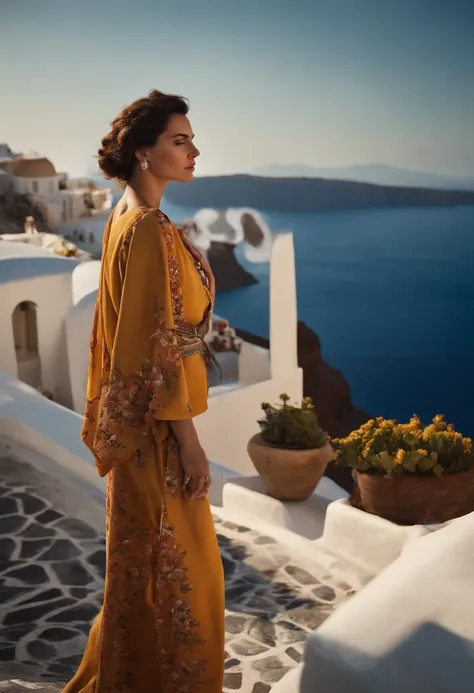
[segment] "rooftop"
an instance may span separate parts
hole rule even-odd
[[[57,234],[44,232],[39,232],[34,234],[24,233],[12,233],[0,234],[0,259],[25,257],[29,258],[36,257],[41,257],[52,258],[59,257],[63,259],[66,257],[55,251],[60,250],[70,243],[61,236]],[[92,255],[76,246],[76,255],[71,259],[76,260],[91,260]]]
[[[77,262],[72,258],[65,258],[48,253],[47,256],[40,256],[26,257],[20,254],[15,257],[0,257],[0,285],[12,282],[16,282],[35,277],[46,276],[71,272]]]
[[[16,177],[38,178],[45,177],[55,177],[57,174],[55,169],[50,160],[34,152],[30,152],[11,161],[10,168],[10,173]]]

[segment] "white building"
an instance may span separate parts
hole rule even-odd
[[[18,245],[22,250],[15,256],[0,256],[0,328],[2,336],[0,348],[0,369],[17,377],[25,383],[52,396],[54,400],[68,407],[72,405],[65,326],[65,317],[72,307],[71,273],[76,265],[76,261],[54,256],[43,249]],[[0,251],[4,248],[0,242]]]
[[[97,188],[93,183],[86,181],[69,181],[65,175],[57,172],[50,160],[34,152],[29,153],[9,159],[7,171],[12,179],[13,190],[18,194],[27,195],[32,202],[41,208],[51,229],[56,231],[61,223],[85,217],[110,209],[112,205],[112,192],[107,188]]]
[[[5,195],[13,192],[13,183],[11,178],[6,171],[0,168],[0,195]]]
[[[10,147],[5,143],[0,143],[0,171],[8,172],[10,165],[13,160],[21,155],[20,153],[16,153],[12,151]]]
[[[34,218],[35,217],[29,216],[25,219],[24,233],[12,233],[0,234],[0,257],[15,256],[19,253],[25,252],[29,253],[23,249],[28,247],[33,249],[33,255],[37,254],[35,250],[36,249],[62,257],[72,258],[80,261],[89,261],[93,258],[92,254],[79,248],[73,243],[58,234],[43,232],[38,232]],[[22,244],[23,248],[19,252],[18,244]]]

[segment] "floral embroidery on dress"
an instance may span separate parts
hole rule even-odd
[[[206,644],[200,636],[201,625],[193,612],[193,603],[188,596],[192,593],[193,563],[187,564],[187,554],[179,542],[179,525],[171,522],[182,488],[183,474],[178,443],[172,431],[156,446],[154,433],[159,425],[160,409],[166,406],[166,394],[173,387],[182,367],[184,344],[179,329],[189,329],[184,320],[183,298],[175,243],[166,217],[153,209],[160,222],[166,244],[174,329],[165,323],[163,307],[156,297],[154,307],[154,328],[150,337],[150,355],[135,372],[127,374],[111,367],[111,356],[105,343],[104,330],[97,335],[96,322],[91,341],[91,360],[93,383],[86,406],[83,434],[108,473],[106,505],[107,557],[105,593],[100,630],[100,661],[95,688],[99,693],[136,693],[140,686],[140,675],[136,666],[142,655],[134,618],[150,605],[155,625],[156,659],[151,665],[157,677],[156,688],[164,693],[192,693],[219,679],[205,680],[209,662],[204,656]],[[154,465],[162,460],[166,461],[158,482],[164,491],[155,504],[144,503],[140,489]],[[120,275],[124,276],[135,225],[124,235],[118,258]],[[133,458],[133,464],[118,464]],[[204,321],[194,329],[202,331]],[[163,457],[156,452],[163,449]]]
[[[107,693],[131,693],[136,690],[136,677],[133,672],[134,664],[138,656],[137,647],[131,627],[133,617],[143,600],[143,594],[150,580],[152,568],[151,557],[154,531],[145,514],[139,515],[130,512],[131,502],[137,500],[128,487],[126,472],[120,467],[111,471],[107,478],[106,513],[106,525],[108,541],[107,549],[106,582],[100,639],[100,658],[103,664],[100,668],[95,690]]]
[[[168,268],[171,293],[172,312],[175,322],[184,320],[183,294],[181,286],[179,261],[173,236],[171,222],[161,210],[143,207],[145,214],[153,214],[158,220],[163,231],[164,239],[166,244],[168,257]]]
[[[183,645],[191,652],[193,646],[203,644],[202,638],[198,636],[200,624],[193,614],[192,607],[184,597],[192,591],[187,568],[185,562],[186,554],[176,541],[175,530],[168,517],[167,496],[174,497],[181,493],[183,474],[180,458],[179,443],[172,432],[167,439],[164,496],[162,502],[162,512],[157,592],[159,596],[157,604],[157,629],[160,633],[165,620],[173,641],[160,642],[159,660],[163,678],[164,692],[169,693],[194,693],[196,687],[206,683],[203,678],[206,671],[206,661],[202,657],[180,661],[178,653]]]
[[[165,499],[163,499],[163,508],[160,543],[160,567],[157,583],[157,633],[168,632],[166,640],[159,638],[159,659],[164,693],[194,693],[197,687],[206,684],[203,677],[206,671],[206,660],[201,657],[183,660],[179,654],[181,647],[191,648],[204,642],[198,635],[200,623],[194,616],[191,605],[183,598],[176,595],[177,589],[181,595],[185,595],[193,590],[188,578],[188,571],[184,561],[186,554],[176,542],[174,527],[169,523]],[[171,641],[167,637],[170,633]],[[162,628],[166,625],[170,628]]]
[[[150,338],[153,342],[153,363],[147,358],[137,372],[126,375],[115,369],[110,373],[110,356],[103,339],[102,343],[103,357],[102,370],[103,378],[98,396],[87,399],[83,432],[84,441],[89,436],[89,423],[97,424],[93,442],[94,452],[104,465],[112,462],[114,456],[121,450],[126,453],[126,447],[122,441],[122,435],[129,427],[141,430],[141,438],[134,450],[138,464],[142,464],[152,439],[152,431],[156,426],[160,411],[164,407],[163,400],[164,391],[171,389],[178,375],[182,357],[200,352],[209,364],[212,355],[203,338],[209,329],[212,310],[211,304],[199,326],[190,326],[184,320],[183,294],[181,286],[179,261],[169,219],[158,210],[146,210],[124,235],[119,253],[119,272],[124,278],[131,242],[138,222],[151,213],[159,219],[167,250],[167,260],[171,293],[171,306],[175,329],[170,329],[162,318],[163,307],[155,296],[155,329]],[[97,345],[96,328],[91,339],[91,360]],[[188,401],[188,411],[192,414],[192,407]],[[194,349],[189,346],[194,340]]]
[[[141,433],[139,444],[134,450],[138,464],[142,464],[153,438],[152,434],[159,418],[160,409],[164,408],[163,399],[164,391],[171,389],[178,375],[181,364],[180,348],[175,330],[168,327],[162,317],[163,307],[155,296],[155,329],[150,338],[153,342],[153,360],[146,359],[135,373],[125,375],[117,369],[113,369],[102,384],[99,406],[95,397],[86,402],[86,418],[97,423],[93,444],[95,453],[104,465],[110,464],[121,448],[126,453],[127,449],[123,441],[123,433],[132,428]],[[172,234],[167,227],[163,232],[167,250],[173,320],[183,321],[183,298],[180,280],[179,263]],[[124,276],[131,241],[138,222],[144,215],[125,234],[120,250],[119,261],[122,276]],[[163,228],[164,215],[157,214]],[[110,371],[110,355],[109,366],[105,371]],[[192,411],[188,402],[188,411]]]
[[[136,226],[136,224],[134,224],[126,231],[122,240],[119,256],[119,260],[118,264],[120,275],[122,282],[124,279],[127,259],[131,242]]]
[[[178,486],[165,484],[164,494],[152,525],[146,513],[130,512],[139,500],[130,488],[124,468],[117,467],[107,476],[106,525],[109,539],[107,550],[107,580],[101,637],[101,659],[105,664],[99,687],[101,691],[130,693],[135,690],[136,678],[132,671],[137,654],[129,624],[151,576],[155,575],[155,625],[157,640],[157,660],[163,693],[194,693],[198,687],[210,682],[204,680],[207,664],[203,657],[192,657],[193,647],[205,643],[199,635],[200,624],[185,596],[193,591],[185,561],[187,553],[177,543],[175,530],[169,519],[166,498],[177,494]],[[175,437],[171,434],[167,443],[165,478],[170,479],[182,478],[179,461],[179,448]],[[108,682],[109,670],[111,678]]]
[[[185,320],[184,319],[183,296],[180,279],[179,261],[176,252],[174,241],[172,234],[169,230],[165,230],[164,237],[168,251],[168,265],[171,291],[172,305],[172,311],[175,321]]]
[[[139,371],[127,376],[123,375],[118,369],[113,369],[103,387],[100,404],[100,413],[94,439],[94,451],[104,465],[112,462],[121,448],[127,453],[127,447],[123,442],[133,428],[140,437],[140,444],[134,449],[139,464],[149,451],[153,440],[153,431],[158,423],[160,409],[164,408],[163,391],[171,388],[174,380],[178,375],[181,364],[179,351],[174,333],[162,322],[157,324],[152,336],[154,352],[153,363],[149,358],[143,362]]]

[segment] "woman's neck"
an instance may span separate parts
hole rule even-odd
[[[149,175],[145,177],[141,171],[129,182],[126,188],[124,194],[128,207],[135,206],[144,206],[154,208],[160,208],[163,195],[168,182],[154,179],[150,179]]]

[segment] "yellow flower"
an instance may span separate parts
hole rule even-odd
[[[402,465],[406,454],[406,450],[399,448],[393,460],[395,465]]]

